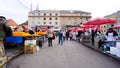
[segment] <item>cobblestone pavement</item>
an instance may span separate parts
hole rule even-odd
[[[8,68],[120,68],[120,61],[118,61],[110,57],[100,53],[85,46],[75,41],[66,41],[65,40],[64,45],[59,45],[57,40],[54,40],[53,42],[54,46],[52,47],[48,47],[47,44],[48,46],[47,42],[44,44],[42,48],[40,48],[40,51],[34,54],[24,54],[18,57],[17,57],[11,61],[8,65]]]

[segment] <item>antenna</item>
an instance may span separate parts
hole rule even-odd
[[[36,10],[39,10],[38,1],[38,0],[37,1],[37,5]]]

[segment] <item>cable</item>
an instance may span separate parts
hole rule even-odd
[[[29,8],[24,5],[20,0],[18,0],[19,3],[25,7],[25,9],[29,10]]]

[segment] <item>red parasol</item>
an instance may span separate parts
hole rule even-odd
[[[80,25],[80,28],[93,28],[97,25]]]
[[[68,28],[68,30],[74,30],[74,28]]]
[[[104,18],[96,18],[94,19],[93,19],[83,23],[85,25],[98,25],[107,24],[111,24],[117,22],[117,20],[116,19]]]
[[[111,27],[115,29],[120,28],[120,24],[118,25]]]
[[[42,27],[39,29],[44,30],[48,30],[48,27]]]

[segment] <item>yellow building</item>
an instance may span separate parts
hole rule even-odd
[[[101,27],[102,32],[105,33],[106,33],[107,29],[111,27],[111,26],[120,25],[120,11],[116,11],[118,12],[105,16],[104,18],[110,18],[117,19],[117,22],[113,24],[109,24],[103,25]],[[120,29],[114,29],[119,33],[120,33]]]
[[[90,12],[86,12],[78,10],[38,10],[38,6],[37,9],[32,11],[32,8],[29,12],[28,15],[28,26],[31,27],[40,26],[41,27],[50,26],[54,28],[52,29],[60,29],[66,26],[66,25],[77,26],[81,24],[86,21],[91,19],[91,13]]]

